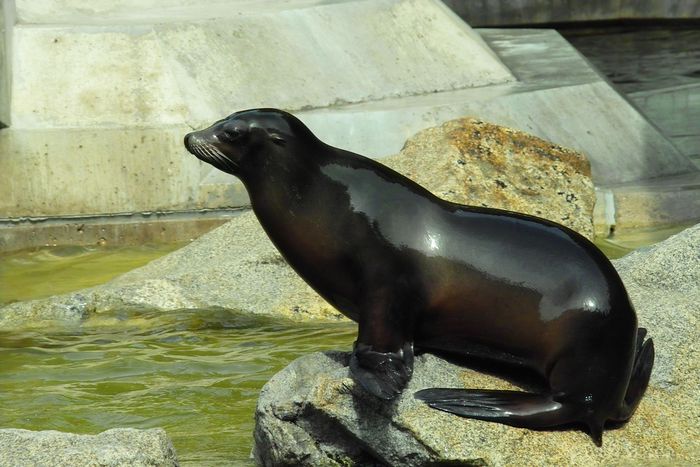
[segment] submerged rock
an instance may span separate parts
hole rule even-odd
[[[52,466],[71,467],[93,466],[112,467],[132,466],[137,467],[178,466],[178,460],[171,441],[162,429],[141,430],[125,428],[108,430],[96,435],[83,435],[53,431],[33,431],[18,429],[0,429],[0,467],[37,465],[48,467]]]
[[[175,252],[121,276],[104,285],[45,299],[10,304],[0,308],[0,328],[42,326],[48,321],[79,323],[102,311],[120,308],[143,308],[167,310],[220,307],[255,314],[265,314],[298,319],[342,319],[341,315],[322,299],[291,270],[269,240],[252,213],[247,212]],[[423,184],[437,195],[455,202],[517,210],[546,217],[569,226],[590,237],[592,233],[592,215],[594,196],[588,163],[582,155],[524,133],[472,119],[458,119],[421,132],[409,140],[400,154],[384,160],[390,166]]]
[[[649,388],[631,421],[618,429],[605,431],[602,449],[596,447],[585,431],[578,430],[536,431],[463,418],[434,410],[412,397],[417,390],[432,387],[519,389],[508,381],[448,362],[429,353],[416,357],[413,377],[405,391],[396,401],[388,403],[369,396],[350,378],[347,366],[349,354],[341,352],[318,353],[299,358],[272,378],[262,390],[256,411],[255,454],[257,461],[264,465],[392,465],[417,466],[441,464],[450,465],[536,465],[689,464],[700,464],[700,423],[697,406],[700,397],[699,360],[697,341],[700,306],[700,224],[645,251],[637,252],[615,262],[636,306],[641,326],[646,327],[655,344],[657,357]]]

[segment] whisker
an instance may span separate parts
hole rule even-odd
[[[209,153],[213,153],[212,157],[220,163],[226,166],[238,167],[237,164],[232,161],[226,156],[216,147],[210,144],[205,144],[204,147],[209,150]]]
[[[209,156],[209,158],[217,162],[222,163],[221,157],[220,157],[211,150],[211,146],[202,146],[202,150]]]
[[[229,167],[236,168],[239,166],[226,156],[215,146],[204,141],[195,140],[190,146],[190,151],[202,161],[215,164],[221,168]]]
[[[221,157],[225,157],[221,151],[217,148],[214,146],[209,146],[210,150],[211,149],[217,154]]]
[[[199,145],[195,143],[192,143],[189,147],[189,151],[195,155],[199,156],[201,155],[199,151]]]

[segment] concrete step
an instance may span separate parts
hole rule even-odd
[[[150,211],[195,212],[202,209],[233,209],[249,203],[242,184],[191,157],[182,146],[182,136],[193,127],[202,127],[234,111],[251,107],[272,106],[294,111],[326,142],[377,158],[398,152],[405,139],[419,130],[465,114],[525,131],[583,152],[590,158],[595,183],[606,186],[697,171],[693,163],[669,142],[554,30],[473,30],[437,0],[270,1],[213,0],[195,5],[184,0],[114,1],[99,0],[79,7],[67,0],[4,0],[0,73],[13,97],[0,93],[0,117],[12,125],[0,132],[0,219],[106,215]]]
[[[144,23],[141,9],[118,11],[104,17],[91,11],[65,12],[53,22],[30,2],[18,2],[18,17],[39,22],[19,23],[12,29],[11,78],[10,124],[15,129],[51,128],[148,127],[185,123],[198,127],[239,109],[270,106],[295,110],[445,91],[512,81],[513,77],[482,41],[479,35],[436,0],[360,0],[341,2],[306,2],[306,8],[291,8],[285,1],[248,10],[249,1],[214,2],[213,9],[189,6],[181,1],[155,15],[156,9],[144,7],[152,23]],[[225,16],[203,19],[225,6],[230,8]],[[116,14],[116,23],[101,24]],[[99,23],[87,23],[86,18],[93,18]]]
[[[629,98],[646,117],[657,126],[662,133],[685,155],[695,161],[700,163],[700,84],[688,84],[671,87],[630,93]]]

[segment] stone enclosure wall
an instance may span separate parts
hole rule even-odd
[[[544,30],[474,30],[438,0],[303,0],[255,2],[240,0],[212,0],[194,3],[184,0],[99,0],[78,6],[64,0],[3,0],[0,57],[0,122],[9,127],[0,132],[0,228],[0,250],[20,237],[32,236],[39,220],[55,218],[80,230],[88,221],[144,213],[190,213],[248,206],[247,193],[236,179],[221,173],[189,156],[182,146],[182,135],[244,108],[271,106],[294,112],[325,142],[379,159],[398,152],[409,137],[423,129],[457,117],[471,116],[526,132],[584,153],[590,160],[593,180],[599,188],[698,170],[598,74],[557,32]],[[606,203],[598,203],[603,224],[616,216]]]

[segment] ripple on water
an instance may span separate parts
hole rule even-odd
[[[299,356],[319,350],[350,349],[357,329],[353,323],[335,323],[303,325],[247,316],[224,310],[187,310],[166,314],[150,311],[130,312],[116,311],[101,322],[114,324],[95,326],[87,325],[70,332],[64,330],[0,334],[0,407],[0,426],[38,430],[49,429],[82,433],[96,433],[110,428],[124,426],[139,428],[164,427],[172,439],[183,464],[240,464],[250,462],[254,410],[260,388],[275,373]]]

